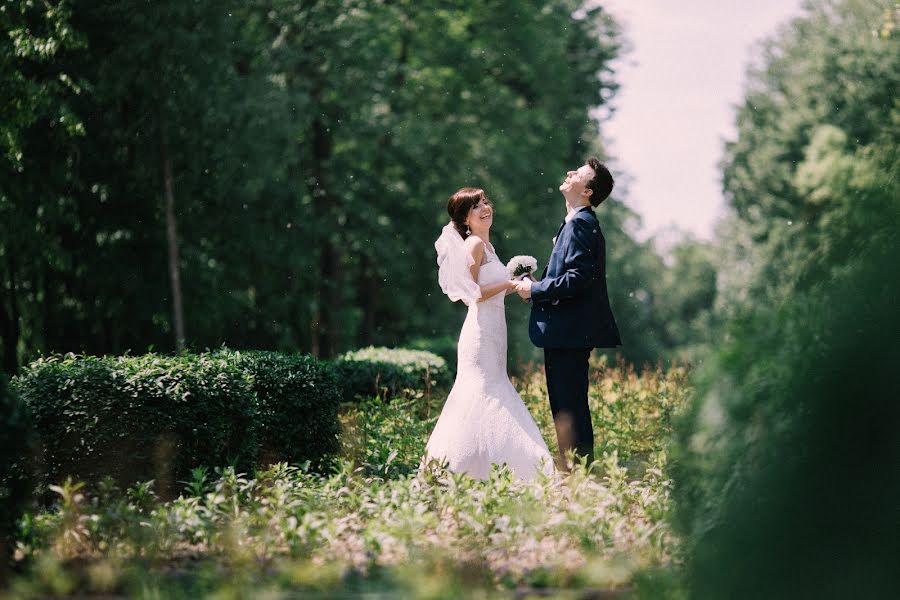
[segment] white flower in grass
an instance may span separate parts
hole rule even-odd
[[[535,258],[531,256],[523,255],[525,256],[515,256],[508,262],[506,267],[511,279],[527,274],[531,274],[537,270],[537,262]]]

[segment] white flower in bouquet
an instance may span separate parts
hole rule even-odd
[[[537,268],[537,262],[535,258],[531,256],[514,256],[507,264],[506,268],[511,278],[516,278],[525,275],[531,275]]]

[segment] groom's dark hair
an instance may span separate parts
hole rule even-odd
[[[610,196],[614,183],[613,177],[605,165],[598,159],[598,158],[591,156],[584,162],[594,170],[595,176],[586,184],[586,188],[593,190],[590,198],[590,202],[593,207],[597,207]]]

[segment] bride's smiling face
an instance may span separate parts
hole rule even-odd
[[[469,227],[472,231],[486,231],[491,227],[493,219],[493,207],[490,202],[485,199],[482,199],[470,209],[466,222]]]

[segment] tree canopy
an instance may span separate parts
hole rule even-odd
[[[2,20],[3,106],[0,184],[3,366],[8,371],[42,351],[83,351],[100,354],[222,345],[308,351],[326,357],[361,345],[437,344],[454,339],[464,312],[443,298],[436,283],[433,242],[446,218],[445,201],[459,186],[482,186],[497,205],[496,244],[502,257],[529,252],[545,263],[564,208],[557,187],[564,173],[592,153],[604,154],[600,125],[591,109],[608,104],[618,88],[611,65],[622,44],[618,26],[601,7],[568,0],[518,4],[357,0],[300,3],[283,0],[205,3],[36,0],[4,5]],[[610,246],[610,289],[626,337],[625,356],[638,362],[658,360],[670,349],[653,303],[662,294],[651,285],[663,264],[650,245],[633,240],[626,224],[635,219],[618,194],[599,211]],[[511,327],[513,356],[533,357],[523,326]],[[510,301],[511,318],[524,321],[528,306]]]

